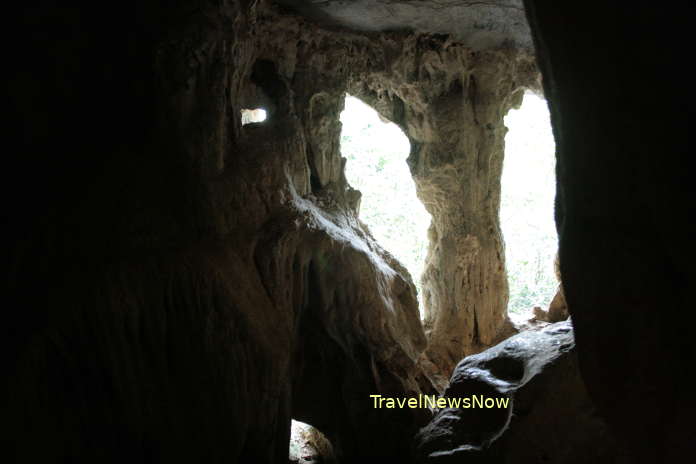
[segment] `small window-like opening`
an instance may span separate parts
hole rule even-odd
[[[345,171],[346,178],[352,187],[361,191],[362,195],[359,217],[369,228],[375,239],[407,268],[416,286],[422,315],[422,294],[420,281],[428,246],[427,231],[432,218],[417,197],[415,185],[406,161],[410,151],[409,139],[396,124],[386,121],[372,108],[357,98],[346,95],[344,110],[339,117],[342,123],[341,153],[347,160]]]
[[[266,110],[262,108],[255,109],[241,109],[241,119],[242,125],[253,123],[257,123],[265,121],[267,116]]]
[[[335,462],[335,458],[333,448],[328,439],[317,429],[308,424],[296,420],[292,420],[291,425],[291,434],[289,448],[289,462],[292,464],[326,464]]]
[[[531,317],[535,306],[547,309],[558,288],[554,265],[558,244],[554,218],[555,178],[555,146],[547,103],[544,98],[527,91],[520,108],[509,112],[505,118],[505,124],[509,130],[505,139],[505,154],[501,185],[501,197],[500,220],[505,243],[506,265],[509,288],[508,313],[513,321],[521,322]]]

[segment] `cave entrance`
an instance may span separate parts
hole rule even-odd
[[[409,139],[396,124],[386,121],[373,108],[347,93],[344,110],[339,117],[342,123],[341,146],[342,156],[346,158],[345,176],[349,184],[362,193],[359,217],[382,247],[391,253],[410,273],[417,290],[421,317],[423,317],[422,290],[420,281],[428,246],[427,230],[432,219],[417,196],[415,185],[406,161],[410,151]]]
[[[290,464],[327,464],[336,462],[332,446],[328,439],[317,429],[303,422],[291,420],[291,432],[289,450],[289,460]]]
[[[508,314],[515,323],[530,319],[536,307],[547,309],[558,288],[554,264],[558,246],[558,241],[554,218],[555,178],[555,146],[546,99],[527,90],[519,109],[509,111],[504,120],[508,132],[505,139],[505,152],[501,185],[500,221],[505,243],[506,265],[509,289]]]

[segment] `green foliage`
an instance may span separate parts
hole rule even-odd
[[[427,231],[431,218],[416,195],[415,186],[406,162],[410,149],[408,139],[395,124],[382,122],[374,110],[356,98],[347,96],[345,110],[340,117],[343,127],[341,142],[342,155],[347,159],[346,176],[350,185],[362,192],[360,218],[369,228],[376,240],[408,269],[420,294],[420,279],[427,250]]]
[[[506,118],[506,124],[510,129],[506,138],[506,154],[502,181],[501,222],[506,248],[506,264],[510,293],[508,311],[515,313],[530,311],[536,305],[546,307],[557,289],[553,264],[557,246],[557,241],[553,216],[553,197],[555,190],[554,159],[554,143],[545,101],[533,95],[527,94],[520,110],[513,110]],[[427,250],[427,231],[431,218],[416,195],[415,187],[406,162],[410,148],[408,140],[396,125],[382,122],[374,110],[357,99],[348,96],[341,120],[343,127],[341,142],[342,155],[347,159],[346,176],[351,186],[363,192],[360,217],[380,244],[397,258],[409,271],[421,296],[420,279]]]
[[[534,306],[547,307],[556,292],[558,284],[555,276],[554,261],[557,248],[557,236],[553,219],[553,205],[555,189],[555,146],[551,130],[548,109],[544,100],[532,94],[526,94],[520,110],[511,110],[504,121],[509,130],[506,139],[505,159],[502,180],[502,193],[500,215],[503,234],[505,242],[506,264],[510,294],[508,312],[519,313],[530,311]]]

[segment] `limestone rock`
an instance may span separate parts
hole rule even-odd
[[[560,284],[556,294],[549,305],[549,308],[547,313],[548,321],[551,322],[558,322],[566,319],[569,317],[569,313],[568,309],[563,292],[562,286]]]
[[[682,104],[684,96],[692,97],[693,85],[686,75],[664,71],[680,67],[692,41],[688,8],[683,4],[671,9],[648,6],[635,10],[607,3],[600,13],[566,3],[529,0],[524,2],[531,23],[557,142],[557,192],[555,209],[563,290],[575,326],[581,372],[598,410],[621,441],[630,445],[635,463],[675,462],[691,461],[696,453],[693,425],[696,403],[692,382],[684,382],[683,367],[696,364],[696,347],[688,330],[696,325],[696,312],[692,311],[695,276],[693,238],[696,234],[691,212],[696,202],[692,170],[682,168],[690,157],[693,129],[689,107]],[[647,86],[666,90],[654,93],[643,91]],[[588,28],[577,28],[579,24],[592,25]]]
[[[535,62],[540,63],[558,145],[556,214],[564,295],[576,329],[580,370],[598,412],[633,451],[632,463],[690,462],[694,457],[693,418],[696,405],[687,369],[696,362],[695,346],[685,328],[693,327],[694,249],[692,159],[691,73],[686,72],[693,42],[690,5],[601,3],[524,1],[539,60],[532,57],[519,0],[302,2],[326,13],[320,25],[266,0],[116,2],[105,8],[79,8],[54,2],[27,2],[9,9],[5,108],[8,122],[2,188],[5,231],[0,335],[2,462],[169,463],[279,463],[287,459],[290,419],[299,416],[322,428],[345,462],[406,462],[412,434],[431,419],[428,411],[374,411],[365,393],[404,396],[431,392],[462,357],[485,349],[508,334],[503,250],[497,220],[504,113],[518,102],[524,88],[541,85]],[[574,348],[565,353],[549,343],[566,335],[545,333],[524,335],[552,350],[547,356],[528,349],[471,358],[469,387],[515,395],[509,428],[495,441],[510,416],[499,411],[456,429],[457,414],[445,411],[419,436],[421,456],[458,449],[473,459],[530,460],[612,459],[604,432],[579,385]],[[434,216],[426,277],[426,331],[420,326],[412,277],[378,246],[355,217],[360,195],[343,179],[338,120],[345,91],[361,98],[404,129],[412,146],[409,162],[421,198]],[[242,125],[241,109],[265,108],[266,122]],[[353,4],[361,13],[375,5],[375,17],[340,17]]]
[[[278,3],[289,7],[310,18],[331,26],[340,26],[357,30],[373,32],[405,29],[421,33],[449,34],[456,40],[477,49],[508,47],[532,49],[531,36],[525,18],[521,0],[493,0],[484,2],[455,0],[354,0],[349,2],[332,0],[327,1],[277,0]]]
[[[454,371],[444,397],[451,398],[481,395],[491,398],[508,398],[508,408],[446,408],[439,410],[431,422],[418,433],[415,443],[417,462],[465,462],[499,463],[529,463],[550,462],[562,464],[597,463],[628,463],[604,422],[598,415],[589,397],[579,372],[572,327],[570,321],[553,324],[539,331],[523,332],[483,352],[463,359]]]

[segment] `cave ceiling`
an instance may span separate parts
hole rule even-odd
[[[475,49],[485,49],[505,47],[532,49],[532,41],[521,0],[496,0],[486,1],[464,0],[356,0],[352,1],[338,0],[276,0],[276,3],[312,20],[330,26],[338,26],[358,31],[369,32],[400,31],[405,30],[420,33],[448,34],[455,40]]]

